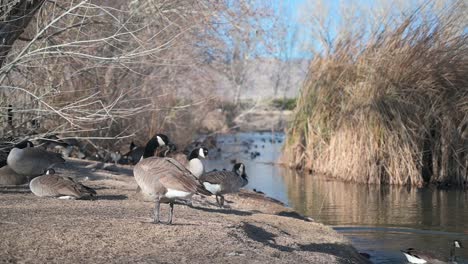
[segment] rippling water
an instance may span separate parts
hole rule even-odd
[[[465,247],[457,252],[465,260],[458,263],[468,263],[468,193],[461,191],[440,191],[426,188],[422,189],[392,186],[361,185],[330,180],[314,175],[302,175],[294,171],[271,164],[278,159],[284,140],[284,133],[239,133],[219,137],[218,142],[221,152],[211,153],[206,165],[208,170],[225,168],[230,169],[234,160],[245,162],[250,182],[246,188],[258,190],[289,205],[299,212],[325,224],[333,226],[337,231],[348,237],[359,251],[369,253],[374,263],[407,263],[399,250],[411,247],[424,249],[447,259],[451,241],[455,239],[461,240]]]

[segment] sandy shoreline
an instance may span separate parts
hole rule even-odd
[[[27,187],[0,187],[0,263],[7,263],[177,263],[366,263],[344,237],[328,227],[301,217],[282,205],[257,193],[246,191],[236,195],[225,196],[230,208],[220,209],[216,207],[214,197],[203,198],[198,196],[194,198],[193,207],[182,205],[175,205],[174,226],[148,224],[153,203],[143,201],[135,194],[136,184],[132,175],[132,168],[124,166],[113,167],[117,171],[94,170],[85,166],[94,167],[94,162],[69,160],[64,168],[57,169],[57,173],[77,178],[87,185],[96,189],[99,195],[97,200],[64,200],[39,198],[30,193]],[[167,206],[163,204],[163,220],[167,215]]]

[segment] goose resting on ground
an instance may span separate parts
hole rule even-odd
[[[34,178],[30,183],[30,188],[33,193],[37,196],[42,197],[57,197],[60,199],[78,199],[86,197],[91,197],[97,194],[95,190],[80,183],[69,177],[63,177],[55,174],[55,170],[51,169],[48,169],[45,175]]]
[[[10,152],[7,158],[7,163],[9,167],[19,174],[28,176],[32,177],[42,175],[46,172],[46,170],[59,163],[64,163],[65,161],[60,154],[47,151],[41,148],[37,148],[29,141],[25,141],[16,145]]]
[[[24,184],[28,182],[28,177],[17,173],[13,170],[7,165],[6,165],[0,168],[0,185],[19,185]]]

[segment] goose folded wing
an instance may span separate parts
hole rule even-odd
[[[55,175],[48,175],[40,178],[40,182],[42,187],[43,192],[47,193],[54,196],[69,196],[80,197],[86,193],[91,194],[95,194],[94,190],[88,187],[84,186],[80,183],[76,182],[71,178],[67,177],[63,177]]]
[[[65,162],[61,154],[47,151],[43,149],[39,148],[30,148],[28,149],[27,150],[27,154],[29,158],[40,160],[45,159],[50,163],[52,164],[57,163],[61,163]]]
[[[207,182],[211,184],[221,184],[226,183],[227,179],[228,179],[231,177],[233,177],[232,172],[228,171],[213,171],[204,174],[200,176],[200,182]]]
[[[201,185],[196,177],[184,166],[176,160],[172,158],[165,158],[165,160],[174,166],[179,172],[179,173],[184,175],[184,178],[190,179],[190,182],[194,184],[196,188],[196,193],[211,196],[209,195],[213,195],[208,191]]]

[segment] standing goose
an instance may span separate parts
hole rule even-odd
[[[432,254],[428,252],[420,251],[413,248],[409,248],[405,250],[402,250],[402,252],[410,263],[420,264],[427,263],[456,263],[456,257],[455,253],[457,248],[464,248],[459,240],[454,240],[451,246],[450,251],[449,262],[443,261],[438,259]]]
[[[41,148],[35,148],[30,141],[25,141],[16,145],[10,152],[7,158],[7,165],[17,173],[22,175],[31,176],[38,176],[44,174],[46,170],[50,168],[54,165],[60,163],[64,163],[65,161],[60,154],[56,153],[49,152]]]
[[[176,160],[189,170],[196,178],[199,178],[204,172],[204,166],[201,160],[206,158],[208,154],[208,149],[207,149],[203,147],[197,147],[190,152],[188,156],[182,153],[177,153],[167,156],[167,151],[163,157],[168,157],[172,158]]]
[[[48,169],[45,175],[34,178],[30,183],[30,188],[33,193],[37,196],[42,197],[57,197],[60,199],[79,199],[85,197],[91,197],[96,195],[96,191],[93,189],[75,181],[72,178],[55,175],[55,171],[52,169]]]
[[[204,147],[200,147],[193,150],[188,157],[188,168],[193,175],[198,179],[204,172],[204,166],[200,158],[206,158],[208,154],[208,150]]]
[[[245,172],[245,165],[242,163],[236,163],[233,167],[232,171],[214,171],[203,174],[199,179],[200,183],[204,186],[204,188],[212,194],[216,195],[216,200],[219,206],[219,207],[223,207],[224,202],[224,198],[223,194],[238,192],[240,188],[245,186],[248,182],[247,176]],[[220,198],[218,201],[218,196]]]
[[[200,147],[193,150],[188,157],[190,158],[188,160],[186,154],[180,153],[171,153],[172,149],[176,149],[170,145],[173,143],[168,143],[168,145],[158,146],[158,150],[156,152],[156,156],[162,158],[166,157],[167,158],[171,158],[175,160],[187,169],[198,179],[204,172],[204,166],[200,159],[205,158],[208,154],[208,149]],[[151,201],[155,200],[151,197],[145,196],[142,198],[146,201]],[[141,193],[141,189],[139,186],[136,191],[137,193]]]
[[[204,194],[208,194],[198,182],[196,177],[180,163],[174,159],[166,157],[154,157],[154,152],[161,142],[155,144],[147,144],[143,155],[143,159],[134,167],[134,176],[137,183],[140,188],[142,193],[152,198],[155,202],[153,223],[160,223],[160,203],[169,203],[170,209],[168,224],[172,223],[174,200],[180,198],[189,198],[195,193],[199,192]],[[168,140],[163,143],[167,144]]]

